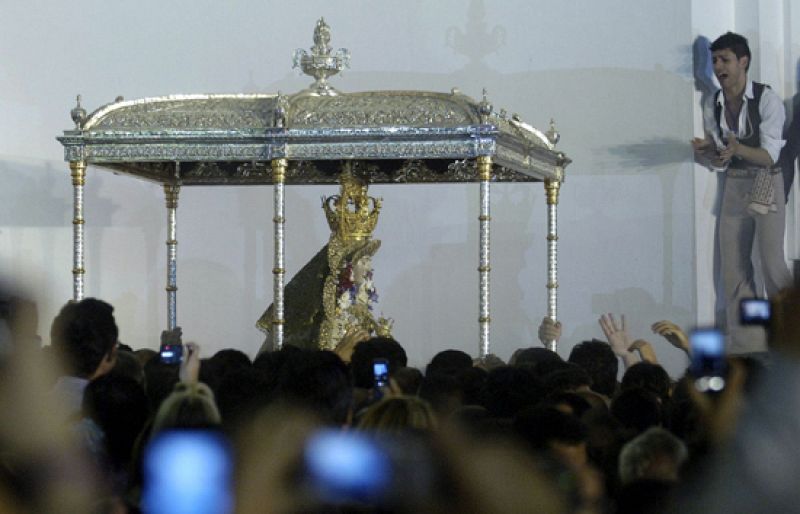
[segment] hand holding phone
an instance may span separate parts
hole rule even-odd
[[[185,383],[196,383],[199,381],[200,359],[200,349],[198,344],[193,342],[189,342],[184,345],[185,350],[183,359],[180,364],[179,375],[180,380]]]
[[[695,378],[694,382],[696,389],[702,392],[720,392],[725,387],[726,367],[726,362],[724,344],[724,338],[721,332],[715,328],[700,328],[693,331],[690,335],[690,374]]]
[[[165,364],[180,364],[183,356],[182,333],[182,329],[178,327],[173,328],[175,329],[162,331],[161,335],[160,354],[161,362]]]

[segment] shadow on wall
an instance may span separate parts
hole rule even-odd
[[[685,355],[661,337],[653,333],[650,327],[653,323],[665,319],[672,320],[691,319],[693,312],[676,305],[669,305],[657,302],[647,291],[639,288],[624,288],[609,294],[593,294],[591,302],[595,320],[575,327],[564,327],[571,331],[562,338],[562,346],[571,345],[594,338],[603,340],[604,336],[597,322],[602,314],[612,313],[618,319],[621,314],[625,315],[629,333],[633,340],[644,339],[650,342],[655,350],[661,365],[665,367],[671,376],[681,376],[686,366]],[[566,356],[569,351],[560,353]]]
[[[56,170],[54,164],[49,162],[38,164],[5,160],[0,160],[0,173],[4,185],[0,189],[0,223],[5,226],[32,227],[48,227],[67,226],[72,217],[71,184],[66,164]]]
[[[622,235],[641,242],[643,235],[663,238],[664,259],[663,297],[657,302],[651,299],[646,305],[659,309],[659,317],[672,316],[678,323],[689,322],[691,298],[673,298],[673,289],[691,290],[692,273],[672,273],[673,249],[691,245],[692,214],[682,206],[691,196],[691,181],[679,180],[692,157],[690,143],[692,128],[691,81],[665,69],[643,70],[619,69],[560,69],[502,74],[487,65],[487,57],[506,46],[506,28],[487,25],[484,1],[472,0],[464,27],[447,27],[444,44],[467,61],[463,68],[447,74],[379,72],[362,73],[348,72],[348,82],[359,84],[358,90],[383,89],[388,84],[424,84],[424,89],[446,91],[455,85],[475,98],[485,85],[497,111],[507,102],[535,126],[544,127],[553,116],[563,137],[559,147],[574,160],[566,175],[586,175],[611,179],[655,171],[661,179],[664,214],[655,223],[642,220],[641,233]],[[477,212],[477,192],[469,191],[458,202],[461,219],[470,220],[465,240],[431,245],[429,254],[421,257],[418,264],[408,265],[409,255],[387,252],[390,238],[404,238],[399,247],[414,247],[428,229],[407,233],[395,227],[387,230],[384,218],[379,225],[384,245],[376,259],[376,284],[382,295],[380,307],[388,317],[397,317],[395,308],[413,318],[397,322],[398,336],[404,344],[420,346],[420,353],[439,351],[438,345],[456,345],[474,354],[477,346],[477,224],[471,226]],[[545,221],[544,195],[536,184],[502,185],[493,188],[492,351],[535,344],[538,323],[546,310]],[[286,77],[264,89],[271,91],[295,91],[299,78]],[[588,231],[608,231],[587,213],[579,222]],[[531,270],[541,270],[541,283],[532,284],[520,278]],[[638,305],[639,299],[635,289],[623,289],[618,295],[631,294],[626,305]],[[563,266],[580,267],[580,256],[561,256]],[[566,297],[586,294],[582,291],[562,291],[562,313],[569,309]],[[382,266],[400,270],[389,282]],[[509,201],[522,189],[532,192],[519,201]],[[577,199],[578,203],[597,203],[597,197]],[[642,192],[623,191],[637,197],[647,196]],[[636,115],[640,105],[645,106],[645,116]],[[620,109],[627,104],[636,105],[637,109]],[[540,293],[531,293],[531,287],[541,287]],[[535,294],[536,302],[523,302]],[[245,88],[255,88],[250,79]],[[464,267],[464,275],[454,273]],[[424,289],[424,302],[418,301]]]

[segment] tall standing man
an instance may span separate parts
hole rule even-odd
[[[760,265],[768,296],[791,284],[791,276],[784,258],[785,203],[782,178],[779,168],[774,167],[784,142],[782,135],[785,113],[781,99],[768,86],[747,79],[751,53],[745,37],[728,31],[711,44],[713,69],[722,89],[709,97],[703,109],[705,137],[693,139],[692,144],[698,159],[713,170],[725,173],[718,232],[722,274],[722,287],[726,308],[726,321],[730,353],[753,353],[767,350],[763,330],[741,326],[739,318],[739,303],[741,299],[756,296],[753,262],[751,258],[754,242],[758,241]]]

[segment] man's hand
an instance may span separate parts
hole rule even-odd
[[[180,381],[189,384],[197,383],[199,381],[200,359],[199,355],[200,351],[199,345],[193,342],[189,342],[184,345],[184,352],[183,359],[180,365],[179,374]]]
[[[629,348],[629,352],[638,352],[640,356],[642,361],[648,362],[654,364],[658,364],[657,357],[655,352],[651,344],[647,340],[639,339],[634,341]]]
[[[727,146],[720,151],[719,154],[720,159],[723,163],[727,163],[731,161],[734,156],[740,155],[740,144],[737,138],[733,134],[729,134],[727,141]]]
[[[609,344],[616,355],[622,358],[626,368],[637,362],[636,356],[629,349],[632,343],[628,334],[625,316],[621,314],[621,322],[618,324],[613,315],[610,313],[601,315],[599,323],[604,334]]]
[[[672,345],[688,354],[689,354],[689,342],[687,337],[681,328],[671,321],[665,320],[654,323],[651,328],[653,332],[665,338]]]
[[[345,363],[349,363],[356,345],[361,342],[368,340],[370,336],[369,332],[361,328],[353,328],[348,331],[334,349],[334,351]]]
[[[699,154],[704,154],[712,149],[712,141],[707,138],[696,138],[698,137],[692,139],[691,143],[694,151]]]
[[[549,343],[553,341],[558,342],[560,339],[562,330],[562,326],[561,322],[555,321],[546,316],[543,319],[538,329],[538,337],[541,343],[546,346]]]

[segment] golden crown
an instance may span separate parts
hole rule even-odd
[[[340,176],[340,194],[331,196],[323,199],[323,207],[333,236],[343,241],[350,241],[363,240],[369,238],[377,223],[379,213],[381,206],[381,199],[376,199],[367,195],[367,184],[353,174],[349,163],[347,163]]]

